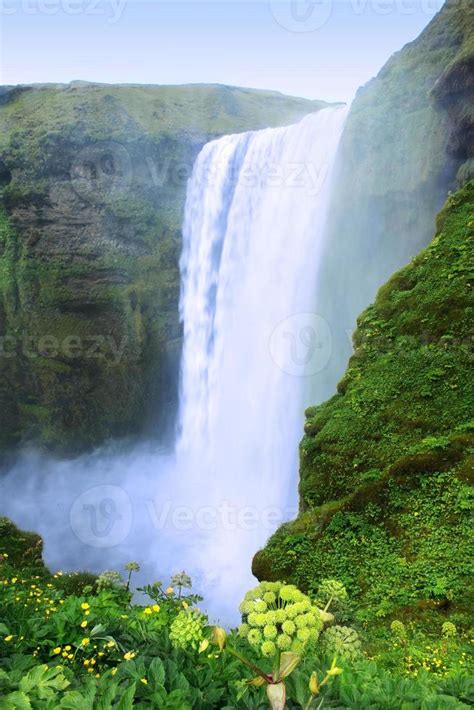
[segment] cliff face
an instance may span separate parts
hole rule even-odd
[[[462,40],[455,56],[435,83],[431,93],[436,105],[448,113],[449,121],[448,148],[450,155],[461,163],[457,176],[459,182],[462,183],[474,177],[474,8],[472,4],[465,7],[464,17],[465,25],[462,34]]]
[[[8,447],[26,438],[60,451],[71,452],[97,444],[109,437],[141,432],[147,423],[164,436],[172,425],[176,404],[181,330],[178,315],[180,235],[187,181],[195,158],[204,143],[221,134],[291,123],[326,104],[285,97],[278,94],[212,86],[160,87],[90,85],[76,82],[68,86],[4,87],[0,95],[0,447]]]
[[[342,374],[351,351],[350,336],[357,316],[372,300],[381,284],[429,242],[433,234],[436,213],[441,209],[449,190],[453,190],[470,175],[474,145],[474,106],[472,65],[474,54],[474,6],[470,0],[449,0],[418,38],[392,57],[376,77],[360,90],[353,103],[341,142],[323,271],[318,280],[318,307],[332,329],[334,341],[333,356],[329,365],[315,384],[315,395],[321,400],[331,396],[334,385]]]
[[[429,620],[431,615],[451,613],[461,625],[468,622],[469,596],[469,564],[470,486],[473,470],[472,446],[474,442],[474,382],[467,375],[472,364],[472,339],[474,256],[474,183],[470,182],[450,197],[439,217],[437,235],[428,248],[397,274],[380,290],[375,303],[361,315],[354,338],[355,352],[336,395],[326,403],[309,409],[301,449],[301,514],[296,521],[280,528],[254,560],[254,572],[259,579],[288,579],[306,589],[317,587],[319,579],[336,576],[347,584],[359,607],[358,620],[366,624],[369,635],[375,632],[377,619],[385,617]]]

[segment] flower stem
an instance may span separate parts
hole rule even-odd
[[[272,672],[273,683],[274,682],[279,682],[280,668],[281,653],[279,649],[275,656]]]
[[[233,648],[227,644],[224,649],[243,663],[248,667],[254,672],[261,677],[268,683],[272,683],[272,676],[268,675],[254,664],[248,660]]]
[[[331,597],[324,608],[323,612],[327,612],[333,600],[333,597]]]

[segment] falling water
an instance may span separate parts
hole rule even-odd
[[[321,259],[332,168],[346,113],[345,108],[331,108],[308,116],[297,125],[229,136],[207,143],[198,157],[188,189],[184,227],[181,312],[184,325],[180,425],[176,466],[193,492],[201,491],[195,500],[206,507],[210,531],[196,529],[198,544],[193,546],[193,556],[208,574],[207,583],[221,585],[224,598],[230,594],[228,579],[235,579],[235,567],[246,580],[252,555],[281,521],[295,515],[298,444],[302,431],[304,406],[311,401],[311,377],[325,367],[331,355],[331,332],[328,324],[316,312],[315,291]]]
[[[196,591],[205,593],[211,617],[226,622],[235,621],[238,601],[251,582],[250,558],[282,521],[295,516],[297,501],[298,442],[301,438],[304,406],[314,400],[311,389],[315,376],[323,371],[331,357],[331,328],[317,312],[316,295],[332,170],[346,112],[344,108],[330,108],[308,116],[297,125],[223,137],[204,146],[196,162],[188,190],[184,226],[181,309],[184,331],[179,434],[175,454],[157,450],[152,442],[121,450],[113,445],[75,460],[61,461],[26,452],[0,484],[0,513],[10,516],[20,526],[38,531],[45,540],[45,560],[52,569],[121,569],[129,559],[139,560],[143,569],[138,581],[147,583],[183,568],[194,578]]]

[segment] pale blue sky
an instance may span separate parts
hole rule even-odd
[[[357,87],[375,75],[391,54],[416,37],[442,5],[442,0],[250,0],[235,2],[216,0],[209,2],[176,0],[169,2],[153,0],[0,0],[1,43],[0,66],[0,83],[65,82],[75,79],[106,82],[166,84],[208,82],[277,90],[294,95],[331,100],[350,100]]]

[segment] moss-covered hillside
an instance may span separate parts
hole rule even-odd
[[[178,264],[186,184],[198,151],[206,141],[220,134],[291,123],[326,105],[322,102],[290,98],[279,94],[217,86],[152,87],[94,85],[77,82],[67,86],[3,87],[0,98],[0,445],[3,449],[27,438],[66,453],[101,443],[105,438],[140,432],[148,420],[155,434],[172,426],[176,401],[180,330],[178,311],[179,287]]]
[[[449,198],[438,218],[437,234],[431,244],[383,286],[375,302],[360,317],[354,339],[355,353],[333,399],[308,411],[301,451],[301,513],[297,520],[280,528],[254,560],[254,572],[259,579],[288,579],[306,589],[314,588],[322,578],[334,576],[345,581],[359,608],[358,617],[373,632],[380,617],[429,620],[432,614],[448,616],[457,623],[467,624],[473,555],[469,548],[471,519],[474,430],[474,383],[471,376],[474,260],[474,183],[470,183]]]

